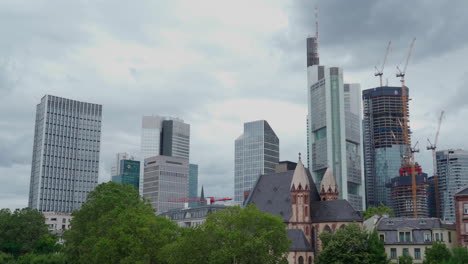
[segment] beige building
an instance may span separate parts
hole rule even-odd
[[[305,168],[300,158],[294,170],[280,170],[275,173],[261,175],[246,201],[246,204],[253,203],[262,211],[276,216],[282,217],[287,226],[287,235],[292,241],[288,257],[288,264],[313,264],[315,257],[321,249],[321,242],[319,237],[322,232],[333,232],[346,225],[355,222],[362,223],[362,217],[360,213],[354,210],[350,203],[345,200],[337,200],[338,194],[338,186],[331,170],[327,169],[322,180],[320,189],[317,188],[308,169]]]
[[[72,218],[73,218],[70,213],[52,212],[43,212],[43,214],[45,218],[45,223],[48,227],[49,231],[54,232],[58,232],[60,233],[70,228],[70,223]]]
[[[413,263],[423,263],[426,248],[431,247],[434,242],[443,242],[448,248],[452,248],[456,247],[457,237],[454,224],[443,221],[437,218],[389,218],[388,216],[378,217],[376,216],[367,220],[364,224],[365,228],[370,232],[376,228],[379,236],[384,242],[385,251],[392,262],[396,263],[399,256],[407,255],[413,257]]]

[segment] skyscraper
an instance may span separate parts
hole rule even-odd
[[[307,122],[308,166],[316,183],[319,187],[326,170],[330,168],[335,176],[339,189],[339,198],[348,200],[356,210],[363,210],[364,190],[361,165],[361,149],[360,88],[359,84],[344,84],[342,70],[337,67],[326,67],[308,63],[308,118]]]
[[[172,209],[181,208],[185,205],[177,200],[187,197],[189,181],[189,165],[188,160],[184,158],[164,156],[160,155],[144,159],[144,164],[143,197],[150,199],[153,208],[159,213]]]
[[[235,140],[235,175],[234,179],[235,187],[235,202],[239,204],[243,202],[245,192],[250,192],[260,174],[273,173],[279,161],[279,139],[266,120],[262,120],[244,123],[244,133]]]
[[[387,87],[378,87],[365,90],[362,93],[364,111],[363,122],[364,154],[364,167],[366,187],[366,202],[367,206],[378,206],[382,203],[392,208],[391,189],[386,187],[386,183],[399,175],[399,171],[402,164],[402,156],[405,151],[405,142],[400,124],[403,116],[402,103],[402,92],[401,87]],[[409,93],[407,88],[406,94]]]
[[[35,128],[31,174],[29,201],[28,206],[39,211],[71,212],[81,207],[87,196],[96,186],[98,181],[99,162],[101,131],[102,105],[77,101],[49,95],[45,95],[37,106]]]
[[[438,175],[439,189],[439,196],[441,215],[442,219],[454,222],[455,218],[454,195],[464,187],[468,186],[468,152],[460,149],[456,150],[449,149],[449,150],[436,151],[436,158]]]
[[[198,165],[196,164],[189,164],[189,177],[188,196],[192,198],[195,197],[197,197],[198,193]],[[196,207],[198,204],[198,202],[189,202],[189,207]]]
[[[141,159],[143,160],[150,157],[161,155],[184,158],[189,160],[190,144],[190,125],[183,122],[183,120],[176,118],[153,115],[154,116],[143,116],[142,121],[141,148]],[[140,172],[140,193],[143,193],[143,164],[142,162]]]
[[[125,152],[121,152],[123,153],[117,153],[116,156],[115,163],[112,165],[111,170],[111,177],[114,176],[118,175],[120,174],[121,164],[121,160],[134,160],[135,158],[127,153]]]
[[[117,175],[112,176],[112,181],[114,181],[123,184],[127,184],[139,189],[140,169],[140,162],[138,161],[133,160],[129,159],[121,159],[120,162],[119,170]]]

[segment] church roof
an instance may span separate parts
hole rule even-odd
[[[290,187],[292,190],[294,186],[296,190],[299,186],[303,186],[302,187],[304,190],[307,185],[310,189],[310,182],[307,176],[307,172],[300,158],[294,171],[294,172]]]
[[[282,217],[285,222],[288,222],[292,215],[291,201],[290,198],[291,197],[290,188],[294,172],[293,169],[289,171],[262,175],[258,178],[257,182],[245,203],[246,204],[254,203],[262,211],[269,214]],[[320,199],[316,186],[308,170],[306,169],[306,173],[310,186],[310,197],[311,201],[319,201]]]
[[[313,250],[310,244],[306,238],[303,231],[300,229],[289,229],[288,228],[287,233],[288,238],[292,241],[292,243],[290,247],[290,251],[311,251]]]
[[[332,168],[327,168],[321,182],[320,190],[322,190],[322,189],[326,191],[331,187],[332,189],[332,191],[336,191],[337,186],[335,178],[331,169]]]
[[[352,222],[356,221],[358,222],[362,222],[362,217],[361,213],[357,211],[352,207],[348,201],[344,200],[329,200],[325,201],[315,201],[311,202],[311,220],[313,223],[328,222]]]
[[[463,195],[467,195],[468,193],[468,185],[466,186],[456,193],[455,196]]]

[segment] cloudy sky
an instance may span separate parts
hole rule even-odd
[[[242,133],[243,122],[265,118],[280,137],[281,160],[296,160],[298,152],[306,153],[306,78],[305,37],[314,34],[314,7],[318,1],[308,0],[222,0],[118,1],[114,0],[80,1],[52,0],[48,1],[0,0],[0,201],[0,208],[27,207],[35,111],[35,106],[45,94],[102,104],[104,109],[103,118],[100,172],[100,183],[110,179],[111,160],[117,152],[139,153],[141,115],[159,114],[180,117],[191,125],[191,161],[200,165],[199,184],[205,186],[205,193],[216,196],[233,196],[234,139]],[[319,0],[320,54],[322,64],[343,67],[345,82],[360,82],[363,89],[374,87],[379,83],[374,74],[374,66],[382,62],[387,41],[393,42],[384,76],[390,85],[400,85],[395,77],[396,65],[403,63],[411,38],[417,38],[407,74],[407,81],[412,99],[410,106],[413,141],[419,141],[421,150],[417,157],[426,172],[432,173],[431,154],[425,150],[427,137],[434,138],[438,116],[442,108],[447,113],[441,130],[440,148],[468,148],[467,135],[468,95],[468,33],[468,1],[454,0],[449,2],[392,0],[373,1]]]

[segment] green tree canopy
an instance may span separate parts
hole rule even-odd
[[[424,264],[439,264],[444,262],[445,261],[449,261],[452,257],[452,255],[450,251],[446,246],[444,243],[438,242],[434,242],[432,246],[432,247],[426,249],[425,252],[425,259]]]
[[[17,209],[12,213],[9,209],[0,209],[0,251],[17,256],[37,250],[45,250],[44,246],[42,249],[37,248],[41,241],[53,239],[53,245],[57,240],[50,236],[47,226],[45,224],[45,219],[42,213],[28,208]]]
[[[381,205],[377,207],[373,207],[373,206],[367,208],[363,215],[364,219],[365,220],[366,220],[375,215],[383,216],[381,215],[387,214],[392,217],[394,214],[393,209],[390,208],[383,204],[381,204]]]
[[[398,264],[413,264],[413,258],[410,256],[400,256],[398,259]]]
[[[71,263],[157,263],[160,248],[177,238],[178,228],[174,223],[162,217],[156,217],[153,209],[147,200],[139,196],[138,190],[129,185],[124,185],[113,182],[99,184],[88,196],[87,200],[80,209],[73,213],[74,218],[71,222],[71,229],[64,233],[65,245],[65,253]]]
[[[335,233],[323,232],[320,236],[323,249],[318,255],[315,262],[317,264],[362,264],[387,263],[389,262],[386,256],[383,243],[378,237],[375,231],[370,234],[362,230],[358,224],[349,224],[345,228],[337,230]]]
[[[286,227],[281,218],[270,215],[262,212],[254,205],[248,205],[245,209],[237,206],[218,211],[208,216],[206,222],[197,228],[189,229],[184,230],[181,238],[173,243],[164,248],[164,255],[168,263],[173,264],[193,264],[197,263],[216,264],[232,263],[241,264],[259,263],[266,264],[287,263],[287,254],[291,242],[286,235]]]

